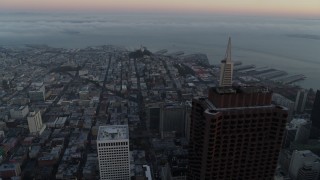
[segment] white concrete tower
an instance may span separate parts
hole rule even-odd
[[[225,58],[221,61],[220,76],[220,81],[219,86],[232,86],[233,67],[233,62],[231,60],[231,39],[229,36],[229,39],[227,49],[225,56]]]
[[[30,133],[33,134],[41,135],[44,130],[45,130],[46,126],[46,125],[42,123],[41,112],[39,111],[35,112],[30,112],[27,118],[29,129]]]
[[[98,158],[99,162],[100,178],[102,180],[130,180],[130,167],[129,144],[129,132],[128,125],[109,125],[107,126],[100,126],[99,128],[97,140]]]

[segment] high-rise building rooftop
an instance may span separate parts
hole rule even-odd
[[[99,141],[108,140],[113,140],[128,139],[129,137],[129,133],[128,126],[126,125],[111,125],[109,126],[100,126],[99,128],[99,132],[97,140]]]

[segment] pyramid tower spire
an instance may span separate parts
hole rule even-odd
[[[227,48],[225,56],[225,58],[227,62],[231,62],[231,37],[229,37]]]
[[[231,60],[231,38],[229,37],[227,48],[226,52],[225,57],[221,62],[220,75],[220,81],[219,86],[232,86],[233,67],[233,62]]]

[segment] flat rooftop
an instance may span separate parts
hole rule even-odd
[[[34,117],[39,111],[36,112],[34,111],[30,112],[29,111],[28,117]]]
[[[22,110],[27,107],[25,106],[19,106],[14,108],[15,111]]]
[[[100,126],[99,128],[97,140],[99,141],[110,140],[120,140],[129,139],[129,132],[128,125],[110,125],[106,126]]]
[[[211,88],[213,91],[219,94],[230,94],[243,93],[247,94],[252,93],[267,93],[271,92],[268,88],[261,86],[232,86],[230,87],[215,87]]]

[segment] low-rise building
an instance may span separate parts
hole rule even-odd
[[[29,91],[29,97],[31,101],[45,101],[45,87],[43,83],[32,83],[31,85],[31,89]]]
[[[306,119],[301,119],[295,118],[287,125],[285,130],[284,135],[283,147],[285,148],[289,148],[292,142],[293,143],[304,144],[308,143],[309,138],[311,129],[311,121]]]
[[[16,119],[22,119],[26,117],[28,115],[29,111],[29,107],[27,106],[19,106],[21,107],[17,107],[10,110],[10,114],[11,118]]]
[[[303,150],[305,151],[295,151],[293,152],[291,160],[289,169],[289,173],[290,177],[294,180],[318,180],[320,172],[320,159],[319,157],[308,150]]]
[[[6,163],[1,165],[0,166],[0,177],[5,179],[10,178],[15,176],[19,176],[21,172],[20,166],[18,164],[12,163]]]

